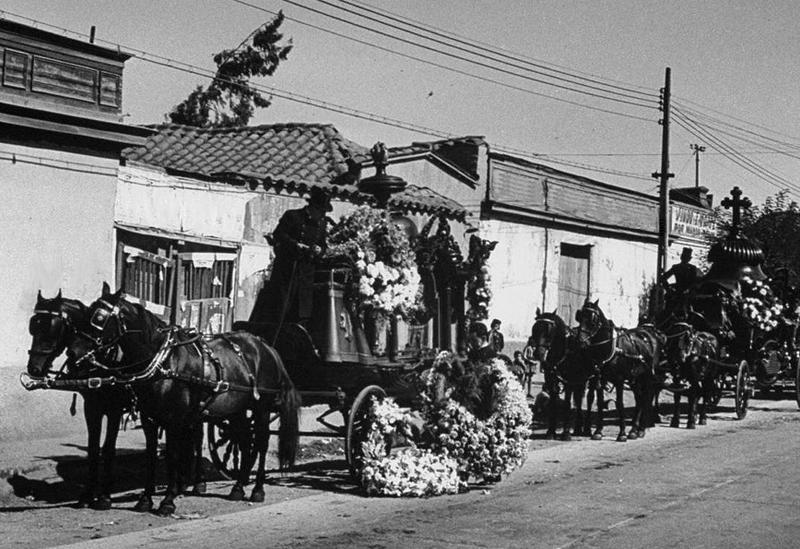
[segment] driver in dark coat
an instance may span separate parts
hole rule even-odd
[[[286,211],[281,218],[274,232],[267,238],[274,247],[275,255],[269,282],[259,295],[250,320],[273,323],[304,322],[311,318],[313,310],[313,288],[315,265],[326,250],[327,230],[327,222],[326,213],[332,210],[329,196],[321,189],[313,187],[307,205],[302,208]]]

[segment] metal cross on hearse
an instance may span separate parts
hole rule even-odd
[[[742,190],[736,185],[730,192],[732,198],[726,197],[720,202],[722,206],[727,209],[732,209],[732,222],[731,233],[737,236],[740,230],[741,218],[741,208],[749,209],[752,205],[752,203],[748,197],[741,198]]]

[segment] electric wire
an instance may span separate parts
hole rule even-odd
[[[473,36],[469,37],[405,16],[401,16],[394,12],[379,8],[366,2],[351,2],[344,0],[338,0],[343,3],[358,6],[363,9],[387,16],[391,16],[408,24],[412,23],[430,32],[436,31],[439,35],[456,39],[462,43],[471,46],[476,44],[492,51],[543,69],[579,78],[606,86],[637,93],[653,98],[658,98],[658,95],[653,93],[652,88],[615,80],[538,59],[533,58],[497,45],[478,40]]]
[[[447,139],[451,139],[461,137],[455,134],[352,108],[343,106],[273,87],[250,83],[251,87],[283,99],[357,118],[426,135]],[[97,38],[96,43],[102,43],[120,51],[124,50],[140,60],[168,68],[207,78],[216,78],[214,71],[124,45]],[[585,170],[637,180],[649,181],[650,179],[640,174],[608,169],[591,165],[551,159],[536,153],[513,147],[498,144],[493,147],[499,151],[507,151],[544,161],[580,168]],[[0,14],[6,14],[50,28],[57,29],[66,34],[86,38],[85,34],[6,11],[0,10]]]
[[[333,3],[326,0],[316,0],[321,4],[326,5],[409,34],[474,55],[478,55],[485,58],[502,63],[508,66],[564,82],[581,86],[608,93],[614,93],[622,97],[638,100],[657,100],[658,96],[652,92],[647,93],[601,82],[595,80],[573,75],[566,71],[553,69],[510,55],[498,53],[493,48],[479,47],[472,41],[463,40],[449,33],[428,29],[397,16],[358,3],[341,0],[337,3]],[[395,26],[379,19],[373,18],[346,8],[339,4],[344,4],[376,15],[381,18],[400,23],[410,27],[413,31]],[[432,38],[428,35],[444,38],[443,41]],[[486,53],[490,53],[498,57],[489,57]],[[613,88],[609,91],[600,86]],[[449,42],[454,42],[460,46],[453,45]],[[554,72],[554,75],[544,71]],[[587,84],[581,81],[586,81],[592,84]],[[622,90],[616,92],[612,90]]]
[[[711,146],[724,153],[723,155],[729,160],[750,173],[755,176],[780,190],[789,189],[793,190],[796,195],[800,196],[800,187],[793,183],[773,173],[738,153],[735,149],[709,132],[690,119],[688,119],[678,111],[675,114],[675,123],[695,137],[705,141]]]
[[[744,159],[753,166],[759,169],[773,177],[786,183],[791,185],[795,185],[784,177],[773,172],[761,166],[757,163],[749,159],[731,145],[718,137],[714,137],[718,142],[725,145],[739,157]],[[697,128],[702,128],[707,132],[711,133],[714,129],[704,125],[700,122],[693,119],[681,110],[676,108],[674,111],[677,115],[682,117],[686,121],[690,122]],[[717,129],[717,133],[726,133]]]
[[[312,8],[291,0],[282,0],[289,4],[369,32],[448,57],[459,60],[494,71],[542,84],[547,85],[567,91],[597,98],[646,109],[655,108],[655,104],[648,104],[604,95],[549,82],[529,76],[520,74],[453,53],[440,50],[432,47],[419,44],[413,41],[390,34],[323,11]],[[419,35],[412,32],[411,34]]]
[[[653,119],[597,106],[561,97],[556,96],[526,88],[485,76],[473,73],[402,52],[345,34],[301,20],[295,17],[285,16],[286,20],[353,42],[372,48],[456,74],[503,87],[535,96],[541,97],[595,111],[645,122],[652,122]],[[273,15],[279,13],[254,4],[245,0],[229,0],[232,2]]]

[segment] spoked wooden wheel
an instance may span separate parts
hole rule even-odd
[[[366,438],[369,427],[368,418],[369,409],[372,404],[373,397],[379,400],[386,398],[386,394],[383,388],[371,384],[360,391],[353,402],[348,415],[346,428],[345,447],[345,455],[351,474],[355,479],[359,479],[360,473],[363,466],[363,453],[362,444]]]
[[[742,419],[746,416],[750,393],[750,377],[748,364],[746,360],[742,360],[739,365],[736,378],[735,393],[735,410],[738,419]]]
[[[227,479],[236,479],[241,469],[243,453],[229,420],[225,419],[219,421],[209,422],[207,428],[207,436],[209,452],[212,462],[220,474]],[[252,444],[254,427],[252,418],[248,411],[249,432],[248,443]]]

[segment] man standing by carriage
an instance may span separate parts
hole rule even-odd
[[[326,250],[328,223],[326,214],[332,210],[330,198],[322,189],[315,187],[311,189],[307,205],[299,209],[290,210],[284,213],[273,233],[267,236],[267,240],[274,246],[275,257],[269,281],[261,291],[252,312],[250,321],[280,324],[287,322],[304,322],[311,318],[313,311],[313,287],[315,266]]]

